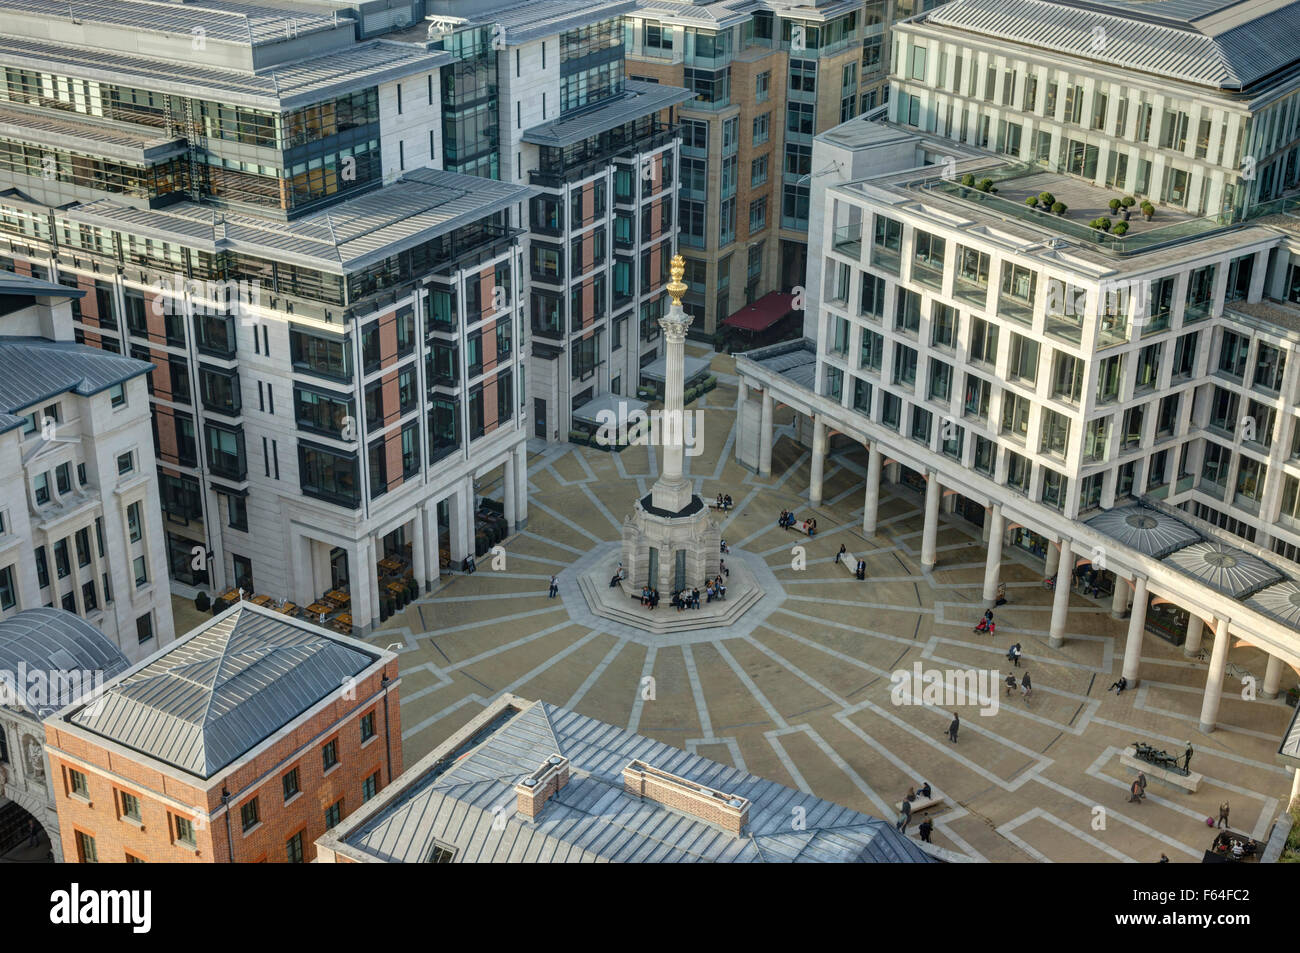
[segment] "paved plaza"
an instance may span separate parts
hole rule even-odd
[[[860,447],[829,454],[823,505],[808,506],[809,454],[791,438],[789,411],[779,412],[771,478],[761,478],[733,461],[736,385],[729,357],[715,356],[719,386],[692,406],[704,411],[703,453],[687,461],[698,492],[707,500],[730,492],[736,509],[719,519],[735,559],[746,559],[770,590],[735,626],[654,635],[590,614],[577,588],[577,572],[603,560],[612,574],[622,520],[658,475],[654,448],[630,447],[620,454],[569,445],[529,453],[529,525],[505,543],[505,567],[494,572],[490,556],[481,557],[477,574],[444,576],[439,590],[392,618],[369,640],[401,652],[405,762],[412,764],[504,692],[547,701],[891,821],[906,789],[927,780],[944,802],[932,811],[935,845],[977,861],[1155,861],[1163,851],[1175,862],[1198,861],[1214,835],[1204,821],[1229,800],[1233,828],[1261,839],[1290,794],[1291,778],[1271,758],[1292,712],[1282,701],[1243,700],[1239,681],[1247,672],[1262,683],[1265,657],[1250,647],[1233,648],[1217,732],[1197,731],[1206,665],[1148,633],[1144,645],[1140,687],[1117,697],[1106,688],[1118,677],[1127,623],[1110,617],[1110,601],[1072,594],[1065,646],[1050,650],[1046,637],[1052,593],[1043,589],[1043,563],[1008,546],[1003,572],[1009,603],[997,609],[996,637],[971,632],[980,615],[985,553],[980,528],[955,515],[942,516],[936,570],[928,575],[919,568],[922,496],[899,484],[883,487],[878,534],[865,540],[861,531],[866,452]],[[972,668],[1009,672],[1006,650],[1019,641],[1036,691],[1030,701],[998,691],[998,710],[983,715],[977,699],[953,708],[893,698],[890,674],[898,670]],[[1204,783],[1194,795],[1152,780],[1144,804],[1126,803],[1133,771],[1120,765],[1118,752],[1138,739],[1180,753],[1190,739]],[[782,508],[817,518],[819,533],[812,540],[775,525]],[[841,544],[868,563],[865,583],[833,561]],[[962,717],[957,745],[945,735],[954,710]],[[550,574],[559,574],[560,596],[547,598]],[[673,613],[665,596],[658,613]]]

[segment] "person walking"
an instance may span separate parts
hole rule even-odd
[[[1017,642],[1008,649],[1007,659],[1012,661],[1015,667],[1020,667],[1019,661],[1021,654],[1021,644]]]
[[[554,574],[550,577],[549,588],[549,593],[548,598],[554,598],[558,592],[558,577]]]
[[[1145,792],[1147,785],[1147,777],[1143,771],[1139,771],[1137,782],[1141,793],[1141,797],[1145,798]]]
[[[1216,828],[1221,827],[1226,829],[1230,829],[1229,819],[1230,807],[1230,803],[1225,801],[1219,808],[1218,822],[1216,824]]]
[[[922,842],[931,843],[931,834],[933,829],[933,825],[929,818],[925,818],[920,824],[918,829]]]
[[[959,715],[955,712],[953,715],[953,719],[948,729],[948,736],[951,742],[955,744],[957,742],[960,723]]]
[[[1138,781],[1134,780],[1131,785],[1129,803],[1141,803],[1142,796]]]
[[[902,810],[900,817],[895,828],[901,832],[905,833],[907,825],[910,821],[911,817],[911,803],[906,799],[904,799],[901,806]]]
[[[1017,686],[1017,679],[1014,673],[1008,673],[1005,680],[1006,688],[1006,695],[1009,696],[1013,693]]]
[[[1190,762],[1194,752],[1190,741],[1186,741],[1186,745],[1183,769],[1185,774],[1188,774],[1190,770]]]
[[[1032,687],[1030,675],[1026,670],[1021,679],[1021,683],[1022,695],[1027,702],[1032,693]]]
[[[37,825],[34,819],[29,818],[28,823],[28,838],[27,847],[32,848],[37,847],[39,842]]]

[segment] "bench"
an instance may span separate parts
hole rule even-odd
[[[919,797],[911,803],[911,814],[914,816],[920,812],[928,810],[942,803],[944,799],[942,796],[933,796],[929,798],[923,798]],[[903,802],[901,801],[896,804],[896,811],[901,814],[903,811]]]
[[[856,576],[856,566],[858,559],[854,554],[846,550],[839,558],[840,564],[844,566],[851,575]]]

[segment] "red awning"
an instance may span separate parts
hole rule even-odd
[[[764,331],[793,311],[793,294],[772,292],[729,316],[721,323],[731,327],[754,332]]]

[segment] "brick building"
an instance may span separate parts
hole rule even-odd
[[[892,824],[559,707],[504,693],[460,730],[398,778],[386,792],[322,837],[317,845],[320,863],[807,862],[930,862],[938,856],[896,830]]]
[[[305,862],[314,859],[316,839],[383,788],[403,769],[396,656],[244,601],[107,683],[98,698],[69,706],[46,720],[46,745],[65,858],[81,862]]]

